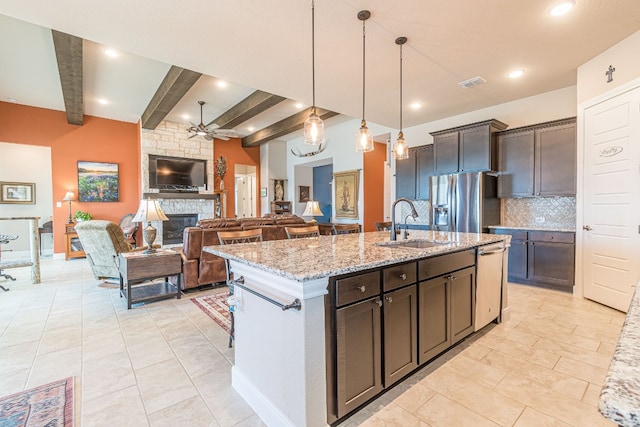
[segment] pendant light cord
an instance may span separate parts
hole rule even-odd
[[[402,109],[403,103],[403,89],[402,91],[403,86],[403,82],[402,77],[403,79],[402,63],[403,61],[402,56],[403,46],[401,43],[400,48],[400,132],[402,132],[402,127],[403,117],[402,113],[403,107]]]
[[[365,20],[362,20],[363,28],[363,53],[362,58],[363,64],[362,77],[363,75],[362,84],[362,90],[363,94],[362,99],[363,99],[362,104],[362,119],[364,122],[365,118],[365,67],[365,38],[366,34],[365,27]]]
[[[316,114],[315,91],[315,2],[316,1],[312,0],[312,104],[312,108],[313,114]]]

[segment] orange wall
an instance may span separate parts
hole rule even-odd
[[[67,191],[72,191],[77,195],[77,161],[88,161],[117,163],[119,167],[119,201],[111,203],[85,202],[72,202],[72,214],[78,210],[88,211],[96,218],[119,222],[120,218],[128,213],[135,213],[139,204],[141,183],[140,170],[140,134],[139,125],[84,115],[84,126],[68,125],[65,112],[0,102],[0,141],[51,147],[54,233],[54,253],[64,253],[64,233],[68,215],[68,206],[65,201],[62,208],[56,208],[55,202],[61,200]]]
[[[384,221],[384,163],[386,159],[386,144],[374,143],[374,151],[370,152],[364,153],[363,164],[363,179],[364,183],[363,192],[364,202],[363,231],[376,231],[375,222],[380,222]]]
[[[234,168],[235,164],[240,164],[256,166],[256,192],[255,196],[256,204],[256,212],[261,212],[259,192],[260,186],[260,147],[243,148],[241,139],[237,138],[233,138],[227,141],[214,139],[214,160],[221,156],[225,158],[227,163],[227,172],[224,178],[224,187],[227,191],[227,217],[235,217]],[[215,189],[220,189],[219,179],[214,170],[214,183]]]

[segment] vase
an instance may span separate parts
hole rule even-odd
[[[220,180],[220,190],[224,190],[224,181],[222,180]]]

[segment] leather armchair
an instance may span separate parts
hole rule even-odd
[[[80,240],[93,273],[96,279],[115,278],[119,278],[119,266],[118,257],[120,252],[128,252],[132,250],[131,245],[126,242],[124,233],[118,224],[109,221],[101,220],[92,220],[88,221],[80,222],[74,227]]]

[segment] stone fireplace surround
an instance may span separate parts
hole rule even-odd
[[[214,146],[213,141],[208,141],[200,137],[189,139],[184,125],[177,123],[164,121],[154,130],[141,129],[141,163],[142,193],[146,197],[152,193],[159,193],[159,189],[149,189],[149,154],[198,159],[203,159],[207,161],[207,188],[200,188],[199,194],[171,193],[153,194],[153,197],[158,199],[161,207],[165,214],[198,214],[198,220],[212,218],[214,217],[213,185],[213,172]],[[157,236],[155,244],[163,244],[162,238],[163,230],[162,222],[153,222],[152,224],[157,230]]]

